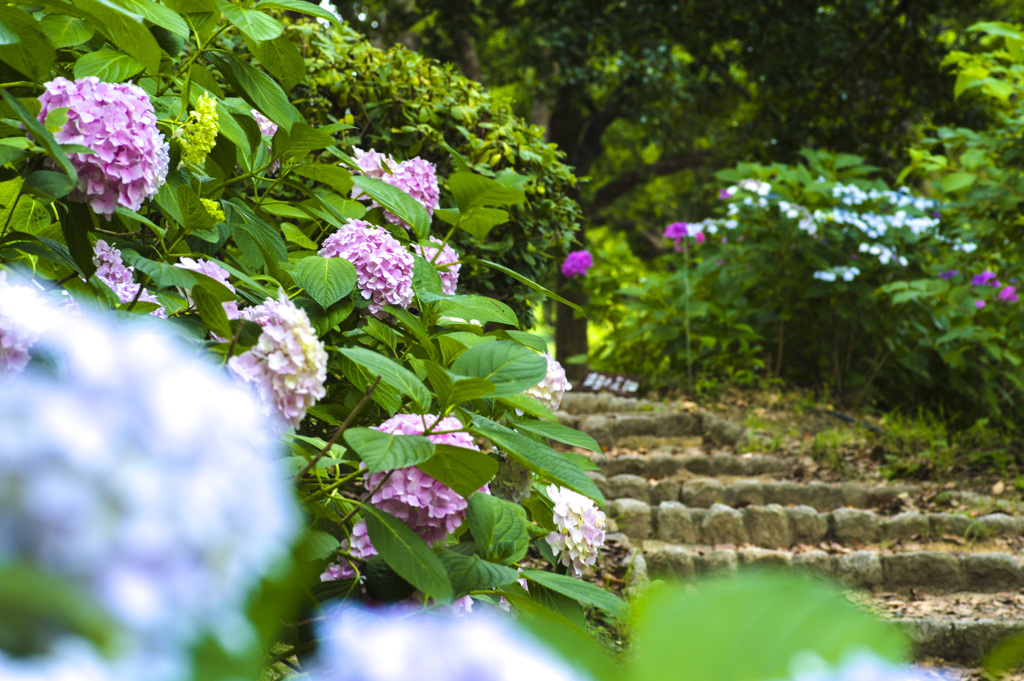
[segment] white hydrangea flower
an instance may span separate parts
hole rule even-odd
[[[571,385],[568,381],[564,370],[560,364],[550,353],[543,353],[547,363],[547,375],[538,384],[526,390],[527,394],[535,398],[553,410],[558,408],[565,392],[571,390]]]
[[[547,488],[547,492],[554,504],[554,520],[559,531],[551,533],[545,538],[563,565],[572,568],[577,577],[582,577],[584,566],[592,566],[596,561],[598,550],[603,544],[605,539],[605,513],[598,509],[594,501],[572,490],[552,484]]]
[[[243,614],[249,593],[272,563],[286,555],[300,519],[293,498],[275,463],[276,447],[266,434],[262,412],[247,393],[222,373],[143,324],[114,326],[86,315],[70,316],[41,304],[24,311],[45,326],[32,351],[48,359],[0,386],[0,560],[18,562],[64,578],[97,600],[120,628],[122,655],[117,663],[127,677],[161,681],[188,678],[183,656],[187,648],[205,634],[223,637],[253,634]]]

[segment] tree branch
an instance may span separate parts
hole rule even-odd
[[[703,151],[689,151],[660,159],[640,169],[626,172],[615,179],[603,185],[597,189],[592,200],[587,204],[587,210],[591,214],[606,207],[631,190],[654,177],[666,175],[682,170],[703,166],[710,157],[710,153]]]

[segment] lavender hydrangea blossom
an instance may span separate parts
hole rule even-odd
[[[414,258],[388,231],[361,220],[352,220],[326,239],[318,254],[322,257],[341,257],[350,261],[355,267],[357,274],[357,284],[363,298],[370,301],[368,309],[371,314],[377,314],[386,304],[406,308],[413,300],[412,281]]]
[[[545,538],[563,565],[572,569],[577,577],[582,577],[584,567],[593,565],[596,561],[598,550],[603,544],[605,539],[605,514],[597,508],[593,500],[569,489],[552,484],[547,489],[548,495],[554,503],[554,519],[559,531],[551,533]]]
[[[447,244],[434,237],[430,237],[431,242],[438,244],[438,247],[426,246],[418,244],[412,244],[413,252],[436,265],[442,284],[442,292],[447,295],[452,295],[456,292],[461,264],[458,264],[459,254]],[[440,255],[438,253],[440,247]]]
[[[93,262],[97,269],[95,274],[100,280],[113,290],[123,304],[135,300],[140,302],[159,303],[158,299],[134,280],[134,268],[125,266],[122,259],[121,252],[108,244],[103,240],[98,240],[94,247],[94,254]],[[162,306],[149,313],[157,317],[166,318],[166,313]]]
[[[181,257],[175,266],[187,270],[201,273],[222,284],[234,293],[236,288],[229,281],[230,274],[222,267],[213,261],[202,259],[195,259],[187,257]],[[239,319],[241,315],[237,300],[223,301],[222,306],[229,320]]]
[[[300,519],[290,492],[275,463],[276,449],[263,428],[265,420],[252,399],[218,371],[158,334],[123,325],[115,327],[83,314],[72,316],[37,302],[18,308],[44,327],[35,349],[49,358],[44,368],[30,367],[0,388],[0,550],[0,557],[62,577],[94,598],[119,627],[117,678],[183,681],[191,676],[186,651],[205,633],[235,635],[247,626],[244,614],[249,593],[272,563],[287,556]],[[93,679],[101,676],[68,675],[64,663],[43,659],[18,669],[31,679],[32,668],[55,672],[49,678]],[[13,665],[0,655],[0,671]],[[244,471],[244,485],[238,485],[238,471]],[[53,639],[58,649],[69,639]]]
[[[305,312],[297,307],[282,291],[277,300],[267,298],[256,321],[264,327],[255,347],[228,361],[228,371],[241,380],[254,384],[269,414],[272,406],[278,420],[278,431],[297,426],[304,417],[308,409],[326,394],[325,388],[327,357],[323,342],[319,340]]]
[[[348,606],[328,618],[321,631],[322,643],[312,667],[311,681],[407,681],[412,678],[441,679],[448,681],[521,681],[526,678],[541,681],[585,681],[588,677],[582,676],[537,641],[505,620],[482,616],[455,618],[400,610],[374,611]]]
[[[373,150],[366,152],[355,148],[355,159],[364,175],[378,179],[407,193],[424,207],[430,216],[439,206],[440,193],[434,164],[418,157],[398,163],[389,155],[385,156]],[[404,224],[401,218],[384,209],[385,219],[392,224]],[[353,192],[353,198],[368,199],[357,187]],[[379,206],[376,202],[371,201],[371,206]]]
[[[59,77],[44,85],[46,91],[38,98],[42,106],[38,119],[43,122],[53,109],[68,108],[66,123],[53,135],[58,143],[83,145],[93,150],[94,154],[74,153],[67,154],[78,174],[78,184],[68,197],[73,200],[89,203],[95,212],[110,219],[118,205],[137,211],[145,199],[152,197],[165,182],[169,161],[169,146],[157,128],[154,109],[146,93],[138,86],[128,83],[114,84],[102,82],[94,76],[72,81]]]

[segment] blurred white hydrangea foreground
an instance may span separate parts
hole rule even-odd
[[[869,650],[857,650],[845,655],[840,664],[832,666],[813,653],[801,653],[794,657],[791,663],[792,671],[788,681],[952,681],[942,671],[928,670],[895,663],[884,659]]]
[[[412,613],[396,609],[373,612],[355,606],[342,608],[321,627],[322,641],[315,661],[308,669],[311,681],[406,681],[413,679],[462,681],[589,681],[589,675],[575,671],[565,662],[507,619],[479,616],[452,618],[421,612]]]
[[[152,329],[85,316],[71,317],[52,308],[25,287],[8,287],[5,294],[6,323],[42,330],[30,349],[41,360],[0,381],[0,563],[25,565],[61,577],[98,601],[122,630],[111,677],[155,680],[189,678],[183,652],[208,633],[229,646],[254,634],[243,613],[250,591],[270,566],[286,553],[299,525],[298,509],[274,462],[275,444],[264,432],[261,408],[224,374]],[[10,659],[0,650],[0,674],[4,679],[93,678],[86,665],[77,665],[78,676],[62,676],[59,657]],[[53,657],[69,649],[66,641],[54,641]]]

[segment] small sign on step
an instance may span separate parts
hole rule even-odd
[[[582,392],[609,392],[622,396],[633,396],[638,392],[641,385],[641,377],[633,375],[596,371],[588,371],[581,383],[572,389]]]

